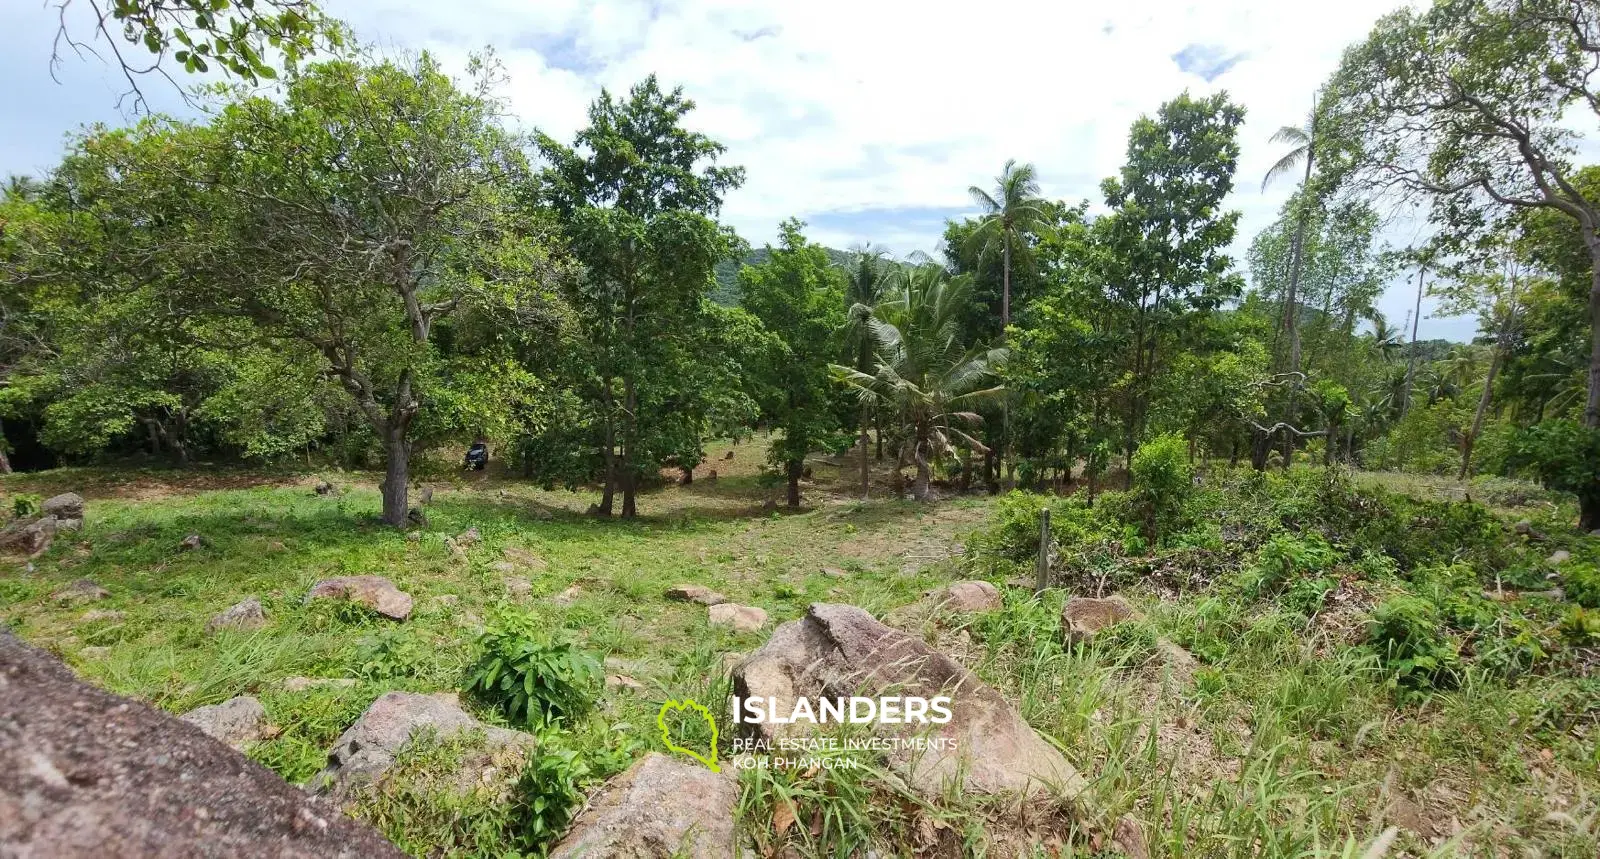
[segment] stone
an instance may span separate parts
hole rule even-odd
[[[460,546],[467,547],[477,544],[482,541],[481,533],[478,528],[474,526],[459,534],[454,539],[456,544]]]
[[[264,608],[258,599],[251,597],[239,602],[209,619],[206,625],[206,632],[212,633],[225,628],[248,630],[258,629],[266,623]]]
[[[968,613],[997,610],[1003,607],[1003,600],[999,591],[992,583],[986,581],[971,580],[957,582],[943,588],[931,591],[926,595],[938,610]]]
[[[579,585],[573,584],[555,596],[550,599],[553,603],[560,606],[568,606],[574,603],[582,596],[582,591]]]
[[[709,608],[709,622],[716,626],[731,626],[736,632],[752,633],[761,630],[768,622],[768,613],[759,607],[747,606],[730,603],[720,603]]]
[[[1135,616],[1136,612],[1128,601],[1120,596],[1114,595],[1106,598],[1070,597],[1062,609],[1061,623],[1065,641],[1069,644],[1087,642],[1102,630]]]
[[[421,541],[421,533],[416,531],[411,531],[406,534],[405,539],[407,542],[418,543]]]
[[[552,851],[549,859],[666,859],[677,856],[730,857],[738,855],[733,821],[738,800],[737,782],[704,766],[651,752],[623,773],[606,783],[577,818],[571,831]]]
[[[1129,859],[1149,859],[1149,852],[1143,830],[1135,819],[1125,814],[1115,824],[1112,835],[1112,843]]]
[[[54,656],[24,644],[0,627],[0,725],[5,725],[5,740],[0,743],[0,856],[78,859],[109,857],[201,856],[372,859],[400,859],[403,855],[372,828],[343,814],[179,718],[83,682]]]
[[[67,519],[57,519],[56,524],[57,531],[61,533],[75,533],[81,531],[83,523],[81,518],[69,518]]]
[[[84,517],[85,501],[79,494],[72,492],[68,492],[53,496],[43,501],[40,506],[40,515],[53,517],[59,520],[72,519],[80,520]]]
[[[898,747],[888,752],[890,764],[920,793],[939,798],[953,782],[973,793],[1037,793],[1055,789],[1070,797],[1085,789],[1085,781],[1054,747],[1033,731],[1002,695],[952,659],[928,646],[921,638],[882,624],[857,606],[814,603],[802,619],[781,624],[766,643],[734,668],[733,685],[735,698],[773,698],[776,713],[791,713],[798,697],[810,698],[814,708],[818,698],[897,696],[950,697],[951,720],[943,724],[873,722],[873,730],[880,738],[928,738],[928,748]],[[782,736],[811,734],[816,728],[810,724],[746,723],[737,726],[744,737],[774,740]]]
[[[693,602],[708,606],[713,606],[727,602],[727,597],[704,586],[691,584],[680,584],[667,589],[664,595],[666,599],[677,601]]]
[[[239,696],[219,704],[199,707],[183,715],[182,720],[195,725],[208,735],[241,751],[266,737],[267,715],[264,707],[255,697]]]
[[[22,519],[11,521],[0,533],[0,548],[22,552],[31,556],[41,554],[50,547],[58,530],[58,519],[47,516],[39,519]]]
[[[198,534],[191,533],[181,540],[179,546],[180,550],[188,551],[200,548],[204,543],[203,538]]]
[[[533,742],[532,736],[517,731],[485,725],[464,711],[454,693],[422,694],[392,691],[379,696],[353,725],[342,734],[329,754],[328,765],[312,783],[320,790],[342,799],[355,789],[375,782],[394,764],[397,753],[419,732],[431,732],[435,738],[442,739],[468,731],[481,732],[487,748],[496,750],[511,746],[525,747]]]
[[[1522,519],[1515,523],[1513,527],[1515,533],[1526,536],[1532,533],[1532,524],[1530,520],[1526,519]]]
[[[442,594],[431,597],[430,602],[436,607],[446,609],[455,608],[460,602],[460,597],[455,594]]]
[[[125,616],[124,612],[116,610],[110,610],[94,609],[84,613],[79,620],[86,623],[103,622],[115,622],[124,620]]]
[[[312,689],[327,688],[337,689],[355,687],[359,681],[348,678],[313,678],[301,676],[292,676],[281,681],[280,685],[283,690],[293,693],[305,692]]]
[[[490,565],[490,570],[503,574],[510,574],[516,572],[517,567],[514,563],[507,561],[497,561]]]
[[[645,690],[645,685],[631,676],[624,674],[610,674],[605,677],[605,684],[608,689],[632,692],[639,692]]]
[[[320,581],[308,592],[307,601],[321,598],[342,599],[361,604],[383,616],[402,621],[410,615],[413,605],[412,597],[399,589],[388,578],[372,575],[363,575],[334,578]]]
[[[1571,559],[1571,553],[1565,549],[1553,552],[1546,560],[1546,563],[1553,565],[1559,565],[1565,563]]]
[[[1441,834],[1433,823],[1429,821],[1423,808],[1418,804],[1404,795],[1396,794],[1391,799],[1385,811],[1385,818],[1392,824],[1424,838],[1431,838]]]
[[[548,565],[546,561],[534,552],[525,548],[509,546],[502,549],[502,554],[506,560],[519,566],[537,570],[545,570]]]
[[[777,504],[776,500],[772,498],[768,498],[763,503],[761,509],[762,513],[771,513],[775,512],[777,508]]]
[[[735,456],[735,451],[731,450],[726,452],[723,458],[724,461],[732,460]]]
[[[822,572],[826,577],[842,579],[848,578],[848,574],[844,569],[837,567],[823,567]]]
[[[428,526],[428,519],[426,514],[421,507],[412,507],[408,510],[407,519],[408,527],[425,528]]]
[[[707,481],[713,483],[717,482],[718,478],[718,473],[716,469],[710,469],[706,478]]]
[[[57,590],[51,594],[51,598],[59,602],[76,602],[100,600],[110,596],[109,591],[88,579],[78,579],[67,586]]]
[[[80,659],[87,660],[96,660],[104,658],[110,654],[111,648],[107,646],[89,646],[80,649],[77,654]]]
[[[320,496],[330,496],[338,494],[336,488],[330,483],[326,481],[319,481],[314,488],[315,493]]]
[[[507,591],[512,597],[520,599],[528,596],[532,589],[532,582],[526,578],[518,577],[507,577],[504,581],[504,585]]]

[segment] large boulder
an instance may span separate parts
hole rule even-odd
[[[0,627],[0,856],[102,859],[106,857],[306,857],[399,857],[403,855],[370,827],[349,818],[185,722],[149,706],[83,683],[55,657],[21,642]]]
[[[1083,780],[1061,754],[1024,722],[1016,710],[997,692],[953,660],[927,646],[920,638],[882,624],[855,606],[814,603],[804,618],[781,625],[766,644],[733,669],[734,697],[770,699],[776,713],[791,714],[797,697],[809,698],[814,710],[820,698],[901,696],[950,697],[951,720],[944,725],[874,723],[877,736],[904,740],[925,739],[925,750],[909,744],[890,750],[890,762],[924,795],[940,796],[948,783],[959,778],[967,791],[1034,793],[1053,788],[1073,796],[1084,788]],[[789,733],[797,735],[815,734],[817,726],[804,722],[791,725],[744,722],[739,727],[745,736],[772,740]]]
[[[398,589],[388,578],[372,575],[336,577],[317,582],[307,595],[307,601],[323,598],[347,600],[361,604],[379,614],[398,620],[403,620],[410,616],[413,605],[412,596]]]
[[[738,856],[733,821],[739,791],[733,779],[700,765],[677,760],[658,753],[650,753],[627,770],[604,785],[576,821],[572,830],[550,854],[551,859],[660,859],[679,856],[730,857]]]
[[[1114,595],[1104,598],[1070,597],[1063,607],[1061,625],[1066,642],[1070,644],[1087,642],[1101,631],[1137,615],[1135,609],[1124,597]]]
[[[52,516],[59,520],[70,519],[82,519],[84,514],[85,500],[75,492],[68,492],[53,496],[42,502],[40,508],[41,516]]]
[[[342,800],[354,789],[377,782],[394,763],[397,755],[413,738],[428,734],[440,740],[465,732],[482,732],[485,748],[496,750],[512,745],[532,744],[533,739],[529,734],[482,724],[465,711],[453,693],[424,694],[392,691],[379,696],[353,725],[342,734],[329,754],[328,765],[313,783]]]
[[[202,706],[185,714],[180,718],[198,727],[208,735],[240,750],[266,737],[267,715],[262,704],[255,697],[239,696],[216,705]]]
[[[36,519],[22,519],[11,521],[0,533],[0,549],[20,552],[30,555],[40,554],[49,548],[59,528],[59,521],[51,515]]]

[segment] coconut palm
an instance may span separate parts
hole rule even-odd
[[[1402,333],[1391,327],[1386,317],[1380,312],[1375,309],[1371,309],[1363,315],[1373,326],[1373,347],[1385,363],[1389,362],[1402,343]]]
[[[1297,194],[1303,197],[1309,187],[1316,160],[1316,119],[1314,108],[1311,117],[1303,127],[1283,126],[1269,139],[1273,143],[1292,147],[1267,171],[1262,184],[1263,191],[1275,179],[1303,166],[1303,173]],[[1300,198],[1297,206],[1295,230],[1290,252],[1289,282],[1285,299],[1284,322],[1289,344],[1289,371],[1298,371],[1300,362],[1300,343],[1298,329],[1297,295],[1303,268],[1305,235],[1310,217],[1309,201]]]
[[[1003,257],[1001,323],[1003,327],[1010,324],[1011,271],[1013,259],[1028,254],[1027,236],[1036,232],[1046,217],[1035,168],[1030,164],[1019,165],[1013,159],[1006,162],[992,193],[976,186],[969,187],[969,194],[983,211],[979,224],[970,239],[980,256],[999,252]]]
[[[1004,349],[968,349],[960,340],[959,314],[970,298],[971,282],[968,276],[952,277],[938,264],[901,267],[897,272],[887,300],[879,306],[879,324],[872,329],[876,342],[872,372],[834,364],[835,377],[858,393],[864,403],[884,408],[896,421],[903,444],[900,461],[912,461],[917,469],[912,495],[919,500],[929,499],[932,463],[955,454],[957,442],[983,453],[988,449],[965,430],[982,422],[974,407],[1001,394],[1003,387],[989,384],[1006,353]]]
[[[878,343],[883,339],[881,330],[884,323],[877,317],[877,307],[882,301],[891,281],[894,267],[883,252],[865,245],[852,249],[853,255],[845,270],[846,280],[845,291],[846,317],[840,332],[844,348],[844,357],[857,371],[869,374],[875,370],[874,359]],[[872,404],[862,402],[859,442],[861,448],[860,477],[862,498],[868,497],[870,468],[868,432],[872,417]]]

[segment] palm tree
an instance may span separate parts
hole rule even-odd
[[[1263,191],[1276,178],[1287,175],[1302,164],[1304,169],[1298,193],[1302,198],[1309,186],[1316,160],[1316,113],[1314,105],[1312,114],[1303,127],[1283,126],[1271,137],[1270,142],[1291,147],[1267,172],[1262,183]],[[1308,200],[1301,199],[1297,208],[1295,232],[1291,246],[1289,279],[1284,312],[1285,328],[1289,342],[1289,371],[1299,371],[1300,343],[1298,335],[1296,301],[1302,271],[1304,242],[1310,214]]]
[[[1392,359],[1393,352],[1397,351],[1401,343],[1401,332],[1391,328],[1386,317],[1379,311],[1375,309],[1370,309],[1363,315],[1373,326],[1373,346],[1383,361],[1387,363]]]
[[[913,494],[918,501],[929,499],[932,463],[954,454],[957,441],[979,452],[987,448],[966,431],[983,420],[972,407],[1002,394],[1002,386],[987,386],[1006,353],[1004,349],[969,349],[960,342],[959,314],[969,300],[972,280],[967,276],[951,277],[940,265],[903,266],[896,276],[890,298],[880,306],[880,325],[875,327],[875,366],[872,372],[834,364],[835,377],[858,393],[864,403],[883,406],[895,417],[904,440],[900,460],[910,459],[917,466]]]
[[[883,322],[878,318],[877,308],[884,298],[893,270],[884,253],[865,245],[853,249],[853,256],[845,268],[846,282],[845,294],[846,318],[840,331],[844,348],[844,356],[857,372],[870,373],[875,370],[874,358],[877,345],[882,339]],[[869,445],[868,432],[873,412],[871,403],[864,401],[862,405],[859,441],[861,449],[860,476],[862,498],[867,498],[869,489]]]
[[[1002,328],[1010,323],[1011,270],[1013,258],[1028,253],[1026,237],[1037,230],[1045,218],[1044,201],[1039,195],[1040,191],[1035,168],[1030,164],[1019,165],[1012,159],[1006,162],[992,193],[976,186],[969,187],[969,194],[984,212],[970,240],[982,256],[999,250],[1003,259],[1001,322]]]

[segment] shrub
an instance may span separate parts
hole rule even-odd
[[[23,518],[35,516],[41,511],[41,502],[39,496],[31,494],[19,494],[13,498],[13,513],[16,518]]]
[[[356,673],[365,679],[383,680],[414,676],[431,661],[432,654],[426,650],[409,630],[395,628],[382,630],[364,640],[358,648]]]
[[[1244,586],[1248,596],[1257,597],[1274,592],[1291,582],[1330,569],[1339,558],[1338,552],[1320,535],[1312,533],[1307,535],[1277,534],[1262,547],[1255,562],[1244,574]]]
[[[1600,645],[1600,612],[1586,610],[1582,607],[1573,607],[1564,617],[1559,627],[1559,631],[1563,639],[1576,646],[1591,646]]]
[[[1193,472],[1189,463],[1187,442],[1179,435],[1167,433],[1140,446],[1131,459],[1130,466],[1135,503],[1141,516],[1141,529],[1146,539],[1153,545],[1159,542],[1161,535],[1181,528],[1185,518],[1187,503],[1193,491]]]
[[[581,716],[591,708],[602,676],[601,664],[595,657],[574,647],[570,642],[553,640],[547,633],[537,628],[536,618],[509,611],[497,618],[479,638],[480,655],[468,680],[468,691],[496,707],[512,722],[533,726]]]
[[[1412,690],[1453,688],[1460,680],[1460,661],[1458,649],[1440,624],[1437,607],[1430,600],[1410,595],[1398,595],[1384,602],[1374,610],[1369,627],[1368,642],[1386,668],[1402,688]]]
[[[519,828],[527,846],[543,855],[543,851],[562,835],[585,799],[580,783],[589,775],[589,767],[573,750],[562,748],[554,735],[543,736],[529,756],[516,787]]]
[[[1563,567],[1562,572],[1565,593],[1568,599],[1582,607],[1590,609],[1600,608],[1600,569],[1592,564],[1584,564],[1573,561]]]

